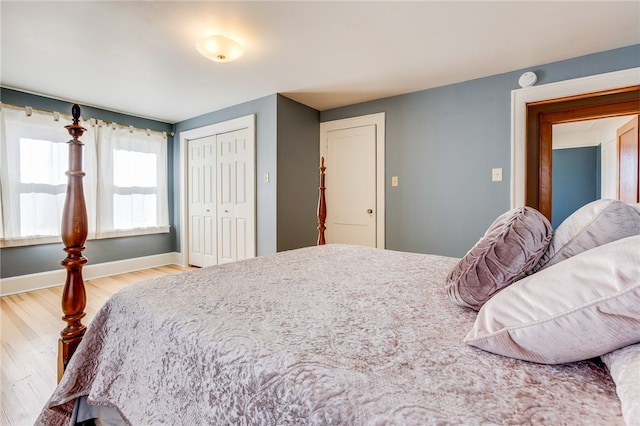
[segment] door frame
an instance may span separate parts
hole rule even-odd
[[[376,248],[385,248],[385,112],[343,119],[334,120],[320,123],[320,157],[326,156],[327,150],[328,132],[332,131],[372,125],[376,126],[376,235]],[[330,170],[330,164],[327,164],[327,170]],[[328,206],[329,211],[332,206]]]
[[[534,155],[540,156],[540,151],[536,148],[535,152],[527,152],[527,116],[528,104],[539,102],[550,101],[592,93],[610,91],[628,87],[640,85],[640,67],[568,80],[520,89],[513,90],[511,94],[511,173],[510,202],[511,208],[520,207],[527,205],[527,155]]]
[[[249,142],[255,149],[256,145],[255,126],[256,118],[255,113],[245,116],[193,129],[180,132],[179,136],[180,150],[180,209],[180,260],[182,266],[188,266],[188,254],[189,240],[188,209],[188,157],[187,153],[188,141],[191,140],[247,128],[249,129]],[[256,208],[257,208],[255,192],[254,190],[254,222],[257,215]],[[254,238],[257,238],[257,230],[254,226],[256,230]],[[253,184],[256,185],[255,178]],[[253,166],[255,171],[255,163]]]
[[[553,125],[579,121],[620,116],[640,113],[639,85],[631,87],[593,93],[550,101],[546,101],[528,104],[527,111],[527,145],[528,149],[527,162],[527,176],[526,205],[534,207],[551,220],[552,204],[552,154],[553,146],[552,133]]]

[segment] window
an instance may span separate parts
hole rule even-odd
[[[89,226],[89,239],[163,232],[168,232],[168,200],[166,136],[159,132],[101,123],[93,120],[82,124],[87,130],[80,139],[84,144],[83,154],[85,177],[83,181]],[[34,110],[25,114],[25,108],[2,105],[0,123],[3,130],[0,146],[0,246],[39,244],[60,241],[61,217],[64,205],[67,181],[69,135],[63,125],[71,120],[70,115],[55,121],[52,113]]]
[[[154,229],[158,232],[168,232],[167,159],[165,137],[160,133],[123,126],[100,126],[98,132],[100,166],[102,170],[98,184],[98,192],[100,196],[98,235],[103,237],[144,233]]]
[[[19,218],[20,236],[56,236],[60,234],[61,215],[63,210],[66,190],[65,172],[68,162],[66,144],[44,140],[37,140],[26,138],[20,138],[19,143]]]
[[[0,126],[2,130],[0,141],[0,193],[2,231],[0,246],[46,243],[59,241],[61,216],[66,191],[67,147],[66,141],[70,139],[63,122],[54,120],[54,114],[35,110],[25,112],[25,108],[3,105],[0,114]],[[89,152],[93,147],[90,143],[87,148]],[[92,133],[88,131],[89,140]]]
[[[157,221],[157,197],[153,190],[158,186],[157,177],[157,154],[120,150],[114,150],[114,188],[113,201],[114,229],[128,229],[154,226]]]

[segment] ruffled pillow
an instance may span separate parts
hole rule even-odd
[[[456,304],[477,310],[496,293],[525,275],[539,260],[545,252],[553,234],[551,224],[541,213],[530,207],[521,207],[510,210],[497,218],[482,237],[451,271],[446,280],[446,286],[449,297]]]

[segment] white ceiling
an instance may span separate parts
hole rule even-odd
[[[611,117],[588,120],[557,124],[552,126],[552,132],[553,149],[572,148],[590,146],[596,146],[608,142],[616,140],[616,130],[621,127],[635,117],[633,114],[628,116]]]
[[[444,85],[640,43],[640,1],[604,1],[538,1],[460,2],[414,1],[410,2],[332,1],[251,2],[123,1],[1,1],[1,67],[0,82],[3,86],[163,121],[175,122],[279,92],[317,110],[321,110]],[[199,56],[194,47],[196,40],[210,34],[224,34],[241,42],[247,48],[244,57],[234,63],[216,63]]]

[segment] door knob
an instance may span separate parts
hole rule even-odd
[[[368,209],[367,212],[368,214],[372,214],[373,212],[373,210],[372,209]]]

